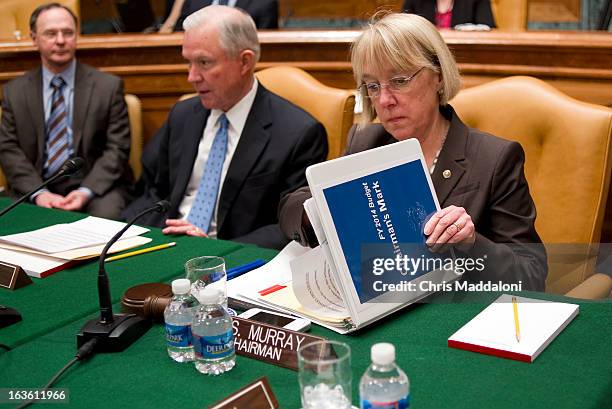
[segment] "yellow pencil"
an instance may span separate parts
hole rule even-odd
[[[512,299],[514,315],[515,329],[515,331],[517,342],[520,342],[520,330],[519,321],[518,308],[518,304],[517,300],[515,296],[513,296]]]
[[[177,243],[173,242],[169,242],[171,243],[167,243],[147,248],[127,253],[111,257],[106,259],[105,261],[108,262],[125,258],[154,251],[171,247],[175,245]]]

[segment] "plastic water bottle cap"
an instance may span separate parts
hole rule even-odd
[[[388,365],[392,364],[395,360],[395,348],[393,344],[389,343],[377,343],[372,346],[371,351],[371,359],[374,364],[379,365]]]
[[[220,300],[221,293],[218,289],[208,286],[198,292],[196,296],[200,304],[204,305],[219,304]]]
[[[171,285],[173,294],[185,294],[189,293],[190,289],[190,281],[187,279],[177,279],[172,281]]]

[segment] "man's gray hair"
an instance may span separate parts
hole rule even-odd
[[[250,15],[241,9],[224,6],[212,5],[203,8],[193,13],[186,18],[183,23],[184,30],[188,31],[209,25],[213,25],[218,29],[221,48],[226,51],[230,57],[236,57],[245,49],[252,50],[256,57],[255,62],[259,61],[260,53],[260,47],[258,39],[256,26]]]

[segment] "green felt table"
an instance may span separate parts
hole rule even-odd
[[[611,338],[612,332],[612,303],[580,302],[580,313],[561,335],[531,364],[468,352],[447,347],[447,338],[482,309],[485,304],[427,304],[410,307],[353,335],[342,336],[316,326],[312,330],[313,334],[348,342],[352,348],[353,400],[357,402],[359,378],[368,364],[370,347],[374,342],[389,341],[396,345],[398,362],[410,377],[414,408],[612,408]],[[204,408],[261,376],[267,376],[282,408],[299,408],[299,388],[296,372],[239,356],[234,370],[219,377],[200,375],[191,364],[176,364],[167,357],[163,327],[157,324],[142,338],[122,353],[98,355],[68,371],[56,386],[69,389],[71,403],[61,407],[90,408],[142,408],[159,407]],[[2,387],[35,387],[43,385],[75,353],[75,334],[83,322],[77,321],[38,337],[0,356],[2,372]],[[558,297],[543,296],[548,299],[565,299]]]
[[[98,310],[97,280],[98,258],[81,263],[73,268],[58,272],[42,279],[34,278],[32,284],[14,291],[0,289],[0,305],[7,305],[17,309],[22,315],[24,321],[0,330],[0,344],[14,347],[51,330],[89,315]],[[106,267],[111,286],[112,302],[119,302],[125,290],[132,286],[146,282],[167,282],[184,274],[184,264],[188,259],[204,255],[215,255],[224,256],[238,249],[252,247],[233,242],[181,236],[165,237],[159,229],[152,228],[145,236],[154,239],[146,247],[176,240],[177,246],[108,263]],[[19,206],[11,213],[0,220],[0,236],[39,228],[58,223],[63,223],[75,221],[87,215],[41,208],[25,204]],[[228,268],[240,264],[244,261],[239,258],[235,262],[228,257]],[[5,206],[6,200],[0,200],[0,208]]]
[[[396,344],[399,365],[407,372],[411,380],[412,408],[612,408],[612,301],[586,302],[545,294],[528,293],[531,297],[580,303],[580,313],[537,359],[530,364],[449,348],[447,338],[489,304],[498,294],[485,295],[473,302],[424,304],[411,306],[354,334],[343,336],[314,325],[311,334],[348,342],[352,349],[353,402],[357,404],[359,378],[369,363],[369,349],[373,343],[387,341]],[[267,376],[282,408],[300,408],[297,372],[238,356],[235,369],[219,377],[206,376],[197,372],[192,364],[178,364],[167,358],[163,326],[156,325],[123,353],[101,354],[68,370],[55,386],[69,389],[70,403],[52,407],[97,408],[147,408],[156,407],[204,408],[262,376]],[[14,348],[0,355],[0,388],[38,388],[45,384],[75,354],[75,334],[88,318],[93,318],[97,302],[95,291],[95,265],[91,264],[66,271],[36,282],[34,286],[11,292],[0,292],[0,301],[27,312],[22,324],[0,330],[0,342],[9,337]],[[114,302],[118,302],[122,289],[141,281],[166,281],[181,275],[184,261],[192,256],[217,252],[225,257],[229,267],[259,258],[270,259],[277,252],[241,244],[182,237],[177,248],[123,260],[109,267]],[[29,213],[47,215],[48,210],[29,208],[21,209],[24,224],[34,227],[34,220],[26,220]],[[72,309],[58,305],[44,305],[45,298],[59,303],[72,298]],[[67,214],[49,216],[48,223],[62,219],[70,220],[81,216]],[[151,231],[154,242],[166,241],[158,230]],[[80,301],[74,300],[74,294],[80,294]]]

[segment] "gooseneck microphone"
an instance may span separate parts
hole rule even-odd
[[[152,325],[150,321],[133,314],[113,314],[109,282],[104,263],[109,249],[125,232],[132,225],[141,217],[152,212],[167,212],[171,205],[168,201],[162,200],[133,217],[116,235],[111,238],[102,251],[99,258],[98,289],[100,312],[100,318],[88,321],[81,329],[77,335],[77,348],[81,346],[93,338],[97,338],[96,351],[101,352],[121,352],[146,332]]]
[[[84,160],[79,157],[74,157],[66,161],[55,175],[45,181],[37,187],[24,195],[15,202],[0,212],[0,217],[4,215],[21,203],[28,199],[36,192],[50,184],[59,179],[73,174],[80,170],[84,164]]]

